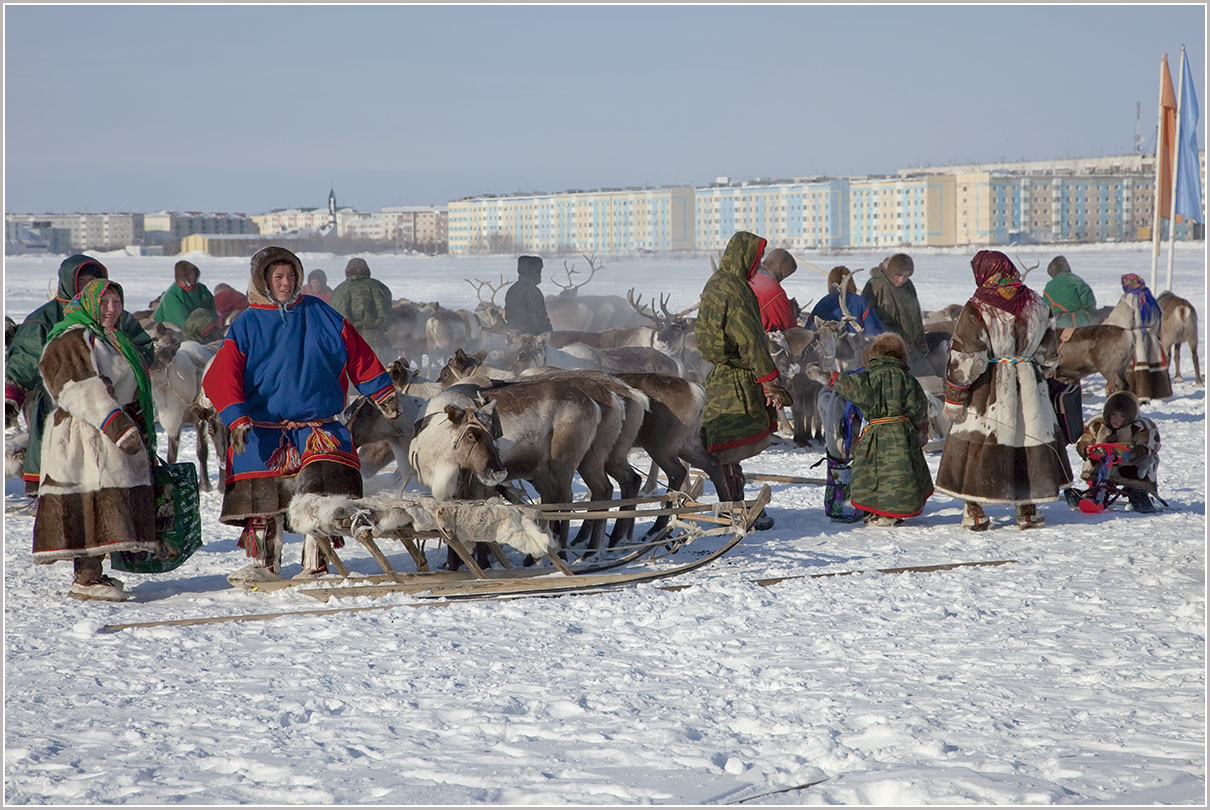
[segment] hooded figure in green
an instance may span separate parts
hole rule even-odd
[[[64,259],[59,268],[59,287],[55,298],[29,314],[14,334],[5,370],[5,399],[19,407],[31,396],[27,411],[29,422],[29,439],[23,473],[27,495],[36,496],[41,466],[41,445],[45,422],[55,406],[46,392],[38,366],[49,332],[63,317],[65,305],[90,281],[96,278],[109,279],[107,268],[93,257],[77,254]],[[128,336],[147,365],[153,362],[152,338],[129,312],[122,311],[116,328]]]
[[[367,262],[359,257],[353,257],[347,264],[345,272],[347,278],[335,288],[328,303],[349,321],[379,357],[387,357],[392,350],[387,330],[387,325],[393,304],[391,291],[384,283],[372,277]]]
[[[177,262],[174,267],[175,284],[162,295],[160,304],[152,315],[153,322],[171,324],[179,329],[184,328],[189,317],[196,309],[201,308],[209,311],[213,319],[217,319],[217,315],[213,295],[207,287],[198,281],[200,271],[197,266],[190,262],[182,260]]]
[[[1068,261],[1063,255],[1058,255],[1049,263],[1047,271],[1051,278],[1044,288],[1043,297],[1050,308],[1054,321],[1054,328],[1059,329],[1092,325],[1096,323],[1095,316],[1096,303],[1094,294],[1088,284],[1081,278],[1072,272]]]
[[[907,348],[909,365],[914,373],[925,375],[934,373],[927,369],[926,358],[928,347],[924,332],[922,312],[914,285],[910,279],[914,272],[914,261],[906,254],[900,253],[892,256],[870,271],[870,277],[861,293],[861,297],[870,303],[885,329],[901,336]]]
[[[770,399],[780,406],[790,405],[788,394],[773,382],[779,373],[770,354],[757,299],[748,282],[761,265],[767,241],[751,232],[739,231],[730,239],[717,270],[712,274],[702,291],[695,331],[698,349],[704,359],[715,364],[706,381],[706,404],[701,428],[704,445],[720,462],[734,501],[743,498],[743,476],[738,462],[758,454],[769,445],[777,420]]]

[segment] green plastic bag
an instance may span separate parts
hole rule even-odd
[[[202,546],[201,525],[196,465],[192,463],[167,464],[157,458],[152,468],[156,514],[156,535],[162,546],[160,553],[122,551],[111,553],[111,565],[114,570],[136,573],[162,573],[174,570],[182,564]]]

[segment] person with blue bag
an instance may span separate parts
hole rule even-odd
[[[102,573],[103,557],[114,552],[158,553],[152,469],[155,441],[154,417],[150,381],[138,347],[118,324],[125,305],[122,286],[103,277],[89,281],[64,308],[64,316],[50,331],[38,367],[46,389],[56,404],[43,435],[37,511],[34,526],[33,553],[36,564],[72,559],[76,576],[68,595],[82,599],[125,601],[131,597],[121,581]]]

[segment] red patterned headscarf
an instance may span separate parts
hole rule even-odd
[[[988,305],[1005,311],[1015,316],[1037,295],[1024,284],[1016,268],[1008,257],[1000,251],[980,250],[972,260],[971,264],[978,287],[973,297]]]

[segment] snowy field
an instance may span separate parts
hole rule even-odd
[[[436,604],[405,596],[335,600],[326,607],[395,606],[391,609],[101,633],[104,624],[325,608],[300,593],[249,593],[229,588],[224,577],[245,562],[234,530],[219,524],[220,494],[203,495],[204,547],[178,571],[158,576],[121,574],[136,599],[123,605],[69,600],[70,565],[34,566],[31,557],[32,517],[19,480],[6,481],[4,538],[5,794],[6,804],[874,804],[878,805],[1205,804],[1206,792],[1206,474],[1205,389],[1194,384],[1188,354],[1172,399],[1143,407],[1162,430],[1160,491],[1172,508],[1150,517],[1121,508],[1096,516],[1071,511],[1062,501],[1042,506],[1046,527],[1018,532],[1008,507],[988,507],[994,530],[979,535],[959,529],[961,503],[935,495],[921,516],[894,530],[831,523],[822,513],[822,487],[773,483],[773,530],[753,534],[718,562],[675,580],[568,598]],[[515,258],[368,256],[371,270],[400,296],[468,307],[476,297],[464,278],[515,277]],[[670,292],[676,308],[693,305],[709,272],[708,258],[609,257],[585,293]],[[1151,274],[1148,245],[1064,248],[1103,306],[1119,299],[1121,273]],[[968,250],[914,250],[917,288],[925,310],[963,301],[973,292]],[[5,313],[19,320],[44,301],[61,257],[10,257],[4,267]],[[171,283],[173,258],[100,255],[126,291],[129,309],[141,308]],[[821,478],[820,451],[779,444],[744,465],[747,471]],[[1205,243],[1177,247],[1174,287],[1205,316]],[[247,286],[247,260],[193,256],[204,283]],[[1016,562],[931,573],[810,578],[812,574],[988,560]],[[802,265],[785,286],[803,304],[824,295],[823,276]],[[839,256],[800,254],[818,266],[868,267],[891,251]],[[1038,269],[1028,279],[1040,290],[1053,248],[1006,251]],[[324,267],[333,288],[343,277],[344,257],[303,254],[305,268]],[[1098,413],[1106,398],[1100,377],[1085,381],[1085,416]],[[377,571],[369,555],[350,544],[342,556],[355,571]],[[301,537],[287,535],[285,576],[298,572]],[[712,547],[702,540],[671,558],[688,562]],[[397,568],[412,570],[404,549],[383,544]],[[555,292],[548,279],[563,261],[548,259],[542,289]],[[753,579],[798,576],[764,588]],[[182,458],[194,458],[190,433]]]

